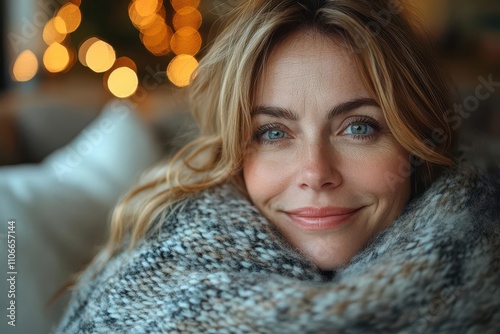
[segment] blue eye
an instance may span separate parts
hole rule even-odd
[[[281,139],[286,137],[286,133],[284,131],[277,129],[270,129],[272,130],[268,130],[263,133],[262,134],[263,139],[268,140],[276,140]]]
[[[344,132],[345,135],[371,135],[375,130],[372,126],[368,124],[359,123],[356,123],[349,125],[345,131]]]
[[[254,140],[259,142],[263,144],[277,144],[281,142],[281,140],[288,138],[289,136],[286,130],[281,128],[283,127],[278,124],[266,124],[259,127],[256,131],[253,137]]]

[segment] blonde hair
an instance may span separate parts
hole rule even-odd
[[[186,145],[167,164],[166,172],[135,188],[118,204],[112,216],[110,237],[104,251],[108,260],[123,247],[131,249],[149,232],[162,225],[162,214],[167,214],[191,195],[231,180],[245,192],[241,172],[246,145],[251,135],[251,111],[255,88],[264,66],[274,46],[297,29],[314,29],[331,36],[340,37],[356,58],[367,85],[383,111],[390,129],[399,143],[413,156],[422,162],[414,168],[414,188],[425,188],[433,181],[442,166],[452,166],[452,151],[455,135],[443,115],[451,103],[448,87],[432,57],[430,49],[421,41],[407,15],[407,5],[393,1],[375,0],[245,0],[231,13],[226,26],[201,61],[190,86],[190,98],[193,116],[200,130],[198,138]],[[432,140],[436,129],[441,133],[441,141]]]

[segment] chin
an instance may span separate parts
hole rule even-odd
[[[324,271],[329,271],[337,269],[342,267],[348,264],[353,257],[354,256],[338,256],[339,254],[334,255],[330,255],[320,254],[310,255],[306,254],[318,268]],[[335,251],[330,251],[329,254],[335,254]]]

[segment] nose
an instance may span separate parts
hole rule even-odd
[[[331,189],[335,188],[342,184],[342,176],[338,168],[339,166],[339,162],[334,151],[322,146],[315,145],[307,148],[300,158],[301,164],[298,174],[299,187],[303,189],[310,189],[316,191]]]

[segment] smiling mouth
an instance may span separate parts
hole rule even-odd
[[[295,210],[285,212],[285,213],[295,225],[302,229],[312,231],[318,231],[339,228],[349,223],[355,214],[363,208],[334,208],[330,207],[326,208],[315,208],[309,207],[307,208],[302,208]]]

